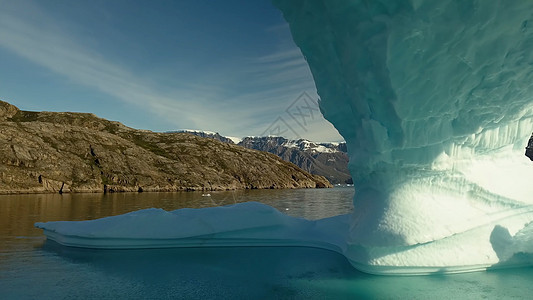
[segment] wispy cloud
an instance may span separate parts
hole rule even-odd
[[[170,124],[192,128],[216,131],[230,135],[251,135],[260,134],[277,117],[283,114],[286,108],[303,90],[316,95],[311,76],[306,63],[297,48],[282,46],[276,51],[267,55],[250,59],[243,65],[238,66],[230,73],[226,70],[216,70],[211,74],[206,74],[214,80],[199,83],[188,81],[181,81],[174,87],[162,87],[138,75],[127,67],[116,63],[96,50],[84,47],[77,36],[55,23],[53,19],[36,8],[28,7],[23,17],[0,10],[0,46],[30,61],[65,77],[73,82],[94,88],[110,96],[117,101],[137,106],[152,114],[154,118],[163,118]],[[327,141],[324,132],[329,132],[330,139],[339,139],[338,135],[326,121],[322,119],[309,127],[313,132],[302,132],[310,138],[315,136]],[[271,30],[287,30],[286,25],[281,25]],[[246,86],[237,86],[243,80]]]
[[[167,95],[162,95],[126,69],[110,62],[104,57],[87,49],[82,48],[74,39],[54,25],[53,20],[49,20],[43,15],[37,14],[31,23],[26,19],[20,19],[0,12],[0,46],[5,48],[31,61],[66,77],[74,82],[93,87],[123,102],[147,108],[155,114],[164,114],[165,110],[176,104],[176,99]],[[198,110],[196,105],[185,99],[180,99],[181,111],[185,112]]]

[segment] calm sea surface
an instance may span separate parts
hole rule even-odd
[[[368,275],[354,270],[343,256],[326,250],[292,247],[199,248],[152,250],[94,250],[63,247],[51,242],[46,242],[41,230],[32,227],[35,222],[63,220],[85,220],[120,214],[144,208],[155,207],[171,210],[187,207],[196,208],[231,204],[248,201],[256,201],[268,204],[289,215],[315,219],[348,213],[352,208],[353,188],[282,190],[262,190],[227,192],[211,192],[210,198],[196,192],[173,193],[40,195],[0,196],[0,299],[263,299],[513,299],[531,299],[533,295],[533,267],[443,276],[389,277]]]

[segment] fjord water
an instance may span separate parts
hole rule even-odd
[[[175,193],[40,195],[0,195],[0,292],[2,299],[113,298],[183,298],[187,299],[240,298],[422,298],[525,298],[532,294],[533,268],[506,269],[464,274],[409,277],[388,277],[368,275],[355,270],[343,255],[320,249],[292,247],[197,248],[133,250],[100,250],[69,248],[45,241],[42,231],[33,227],[34,222],[65,220],[85,220],[120,214],[144,208],[155,207],[171,210],[187,207],[197,208],[231,204],[248,201],[258,201],[272,206],[289,215],[317,219],[351,212],[353,188],[339,187],[332,189],[277,190],[261,190],[226,192],[211,192],[209,197],[196,192]]]

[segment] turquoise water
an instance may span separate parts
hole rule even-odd
[[[529,299],[533,293],[533,267],[463,274],[410,277],[388,277],[368,275],[354,270],[344,257],[336,253],[320,249],[291,247],[204,248],[135,250],[94,250],[63,247],[51,242],[46,242],[40,230],[33,228],[33,223],[39,221],[92,219],[149,207],[160,207],[169,210],[185,207],[203,207],[228,204],[250,200],[262,202],[271,205],[288,214],[314,219],[350,212],[352,188],[337,188],[317,190],[278,190],[226,192],[210,193],[211,197],[202,197],[202,193],[150,193],[134,194],[32,195],[0,196],[0,299],[82,299],[86,298],[125,299],[300,299],[518,299]]]

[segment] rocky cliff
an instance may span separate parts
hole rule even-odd
[[[22,111],[5,102],[0,101],[0,193],[86,192],[204,190],[331,187],[331,185],[324,177],[312,175],[274,155],[184,133],[158,133],[129,128],[120,123],[102,119],[90,114]]]

